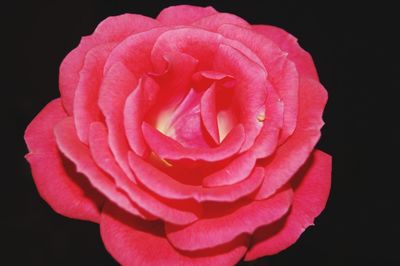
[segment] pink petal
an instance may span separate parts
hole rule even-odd
[[[214,83],[221,85],[224,87],[231,88],[235,86],[236,84],[234,77],[225,73],[218,72],[210,70],[203,70],[195,73],[192,78],[194,83],[194,87],[200,89],[208,88]]]
[[[278,144],[280,129],[282,127],[283,113],[283,105],[275,91],[272,88],[269,92],[266,103],[266,115],[261,123],[264,124],[251,149],[237,157],[235,159],[222,169],[212,174],[205,177],[202,182],[203,186],[210,187],[220,186],[233,184],[241,181],[248,176],[256,163],[256,159],[270,156],[275,151]]]
[[[113,180],[102,171],[99,168],[94,162],[86,145],[80,142],[76,134],[76,133],[72,117],[68,117],[58,123],[54,130],[54,132],[57,144],[61,152],[76,165],[77,171],[85,175],[93,186],[104,195],[108,199],[127,211],[137,216],[145,217],[140,210],[136,208],[125,194],[118,190]]]
[[[193,22],[192,24],[193,26],[206,29],[210,31],[217,31],[220,26],[226,24],[241,26],[242,27],[251,29],[251,25],[247,22],[241,18],[235,15],[228,13],[218,13],[200,19]]]
[[[244,130],[241,124],[237,125],[228,135],[220,145],[214,148],[186,148],[173,139],[163,134],[145,122],[143,122],[142,127],[144,138],[150,147],[160,158],[168,160],[181,160],[185,159],[194,161],[201,160],[210,162],[211,161],[220,161],[235,155],[240,149],[244,140],[245,136]]]
[[[265,105],[265,114],[260,114],[257,118],[259,123],[263,124],[262,128],[254,143],[253,147],[251,147],[251,151],[256,158],[264,158],[269,156],[274,153],[279,143],[280,138],[282,131],[284,116],[284,104],[275,90],[272,86],[268,86],[269,90]]]
[[[93,221],[98,223],[100,219],[100,209],[103,203],[104,199],[87,181],[85,177],[76,173],[67,160],[62,157],[56,145],[52,127],[67,116],[62,106],[61,99],[56,99],[49,103],[35,118],[26,129],[25,134],[25,138],[29,151],[26,157],[30,164],[34,180],[40,195],[56,212],[71,218]]]
[[[154,219],[155,217],[161,219],[170,223],[183,225],[191,223],[198,219],[198,217],[195,212],[200,212],[199,210],[193,207],[188,211],[182,210],[172,207],[165,203],[153,197],[148,193],[141,189],[126,176],[116,163],[111,152],[108,147],[107,139],[108,139],[106,126],[99,122],[94,122],[90,128],[90,150],[94,160],[99,167],[113,178],[117,188],[125,192],[131,201],[138,205],[143,210],[151,214],[146,216],[147,219]],[[178,203],[173,205],[179,207]]]
[[[100,23],[92,35],[82,38],[79,46],[70,52],[64,59],[60,66],[59,79],[59,85],[64,107],[67,111],[68,114],[72,114],[75,91],[79,81],[79,72],[83,66],[86,53],[92,48],[98,45],[113,42],[119,42],[128,36],[137,32],[148,30],[159,25],[157,21],[153,19],[139,15],[129,14],[125,14],[119,16],[109,17]]]
[[[87,53],[85,57],[85,61],[82,69],[80,72],[80,78],[75,92],[74,105],[74,119],[79,139],[86,144],[88,143],[88,132],[90,123],[94,121],[102,121],[102,115],[97,105],[98,93],[103,76],[103,68],[106,60],[111,50],[115,45],[110,43],[110,44],[101,45],[94,48]]]
[[[221,247],[203,252],[179,252],[169,243],[165,236],[162,222],[146,222],[133,216],[131,216],[112,205],[107,204],[103,210],[100,226],[101,235],[106,248],[117,261],[123,265],[152,265],[156,266],[163,265],[233,265],[239,261],[246,251],[247,247],[246,239],[241,238]]]
[[[192,120],[196,120],[196,114],[193,114],[194,108],[198,105],[197,96],[198,93],[194,93],[191,84],[192,76],[197,66],[198,61],[189,55],[179,52],[175,52],[163,55],[164,60],[160,62],[156,62],[153,66],[156,73],[151,74],[162,89],[158,92],[156,101],[146,117],[146,121],[156,126],[161,131],[171,136],[182,143],[199,142],[203,144],[203,139],[200,128],[200,123],[191,123]],[[184,116],[188,116],[193,119],[185,119]],[[186,127],[185,123],[195,127]],[[197,135],[192,135],[193,132]]]
[[[104,70],[104,74],[106,74],[114,64],[124,64],[136,77],[140,77],[144,74],[153,70],[152,64],[150,60],[150,55],[154,44],[159,36],[169,28],[163,27],[158,27],[153,29],[132,35],[127,38],[118,44],[115,48],[111,53],[105,65]]]
[[[226,38],[220,34],[202,29],[198,28],[187,27],[185,28],[179,28],[171,29],[161,34],[154,44],[151,54],[153,65],[160,65],[165,64],[164,55],[176,53],[183,53],[191,56],[199,61],[198,70],[211,70],[214,60],[209,60],[214,57],[221,43],[232,47],[239,51],[250,60],[258,64],[262,67],[262,63],[258,57],[249,49],[238,41]]]
[[[266,83],[267,75],[263,67],[251,60],[238,50],[227,45],[221,44],[218,49],[214,61],[214,70],[232,75],[237,80],[237,84],[234,89],[234,99],[236,106],[235,106],[238,118],[245,128],[246,139],[240,151],[245,151],[251,147],[256,137],[260,131],[261,125],[257,119],[258,115],[261,113],[265,113],[265,104],[267,93]]]
[[[254,167],[256,162],[256,158],[252,152],[249,151],[242,154],[235,158],[235,159],[222,169],[215,172],[205,177],[202,182],[202,185],[206,187],[216,187],[220,186],[231,185],[240,182],[245,179],[249,176]]]
[[[163,9],[159,14],[156,19],[161,23],[165,25],[186,25],[192,23],[192,22],[202,18],[208,16],[218,13],[214,8],[210,6],[206,7],[202,7],[187,5],[176,5],[178,6],[173,6]]]
[[[171,125],[169,132],[166,134],[175,140],[184,147],[189,150],[194,149],[200,149],[204,150],[215,147],[215,144],[205,130],[202,124],[200,112],[199,99],[196,105],[191,109],[187,110],[187,112],[182,113],[174,119]],[[193,89],[189,94],[194,91]]]
[[[283,51],[271,40],[251,30],[244,29],[233,25],[223,25],[218,30],[218,32],[227,37],[240,41],[258,55],[269,74],[268,78],[279,94],[284,104],[284,115],[283,128],[281,132],[280,143],[287,139],[293,132],[296,126],[298,111],[298,74],[295,65],[287,59],[287,54]]]
[[[147,112],[154,103],[156,99],[156,95],[160,88],[151,78],[144,77],[138,84],[136,89],[133,90],[126,100],[124,111],[124,126],[127,138],[130,146],[135,153],[142,156],[147,152],[148,148],[143,136],[142,132],[141,127],[142,122]]]
[[[216,143],[220,143],[220,138],[218,129],[217,114],[216,108],[215,89],[215,85],[212,85],[210,88],[205,91],[201,99],[201,106],[200,108],[202,121],[207,131]]]
[[[285,249],[294,244],[306,228],[313,224],[314,219],[318,216],[325,207],[328,197],[331,184],[331,157],[327,154],[321,151],[315,150],[310,159],[296,176],[301,179],[299,184],[295,184],[295,189],[293,203],[291,210],[285,219],[283,224],[266,227],[259,231],[257,231],[253,237],[252,246],[246,255],[245,260],[253,260],[263,256],[272,255],[277,253]]]
[[[222,202],[232,202],[244,197],[256,191],[260,184],[262,183],[264,174],[261,168],[255,168],[248,178],[231,186],[225,186],[209,188],[198,186],[187,185],[179,182],[132,153],[130,153],[129,159],[132,168],[139,182],[145,186],[149,190],[162,197],[170,199],[193,199],[199,202],[211,201]],[[190,178],[190,174],[188,174],[188,179]]]
[[[299,103],[299,115],[297,127],[294,133],[284,144],[279,147],[273,157],[265,165],[265,180],[256,197],[258,199],[263,199],[273,194],[278,189],[287,182],[304,163],[310,155],[320,137],[320,130],[323,125],[322,115],[327,99],[327,93],[320,83],[311,79],[300,80]]]
[[[99,93],[99,106],[104,116],[109,132],[109,145],[115,157],[117,162],[124,171],[127,176],[133,180],[133,176],[130,170],[127,159],[127,155],[130,148],[125,133],[123,112],[126,99],[131,92],[137,85],[137,80],[133,74],[121,63],[116,63],[107,73],[104,78]]]
[[[202,219],[190,225],[184,227],[166,224],[166,233],[169,240],[173,246],[180,250],[187,250],[191,251],[201,249],[211,248],[231,241],[242,234],[252,234],[255,230],[261,226],[269,224],[277,220],[287,213],[292,202],[292,190],[288,189],[268,199],[260,201],[254,201],[226,215],[213,218]]]
[[[288,58],[295,63],[298,71],[301,76],[305,78],[309,78],[314,79],[318,81],[318,75],[313,61],[311,56],[308,52],[301,48],[297,41],[295,37],[280,28],[268,25],[256,25],[252,28],[259,33],[262,34],[273,41],[284,51],[288,52]]]

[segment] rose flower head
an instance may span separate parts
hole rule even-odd
[[[330,188],[331,156],[315,149],[323,124],[322,115],[327,99],[327,92],[320,83],[311,56],[298,45],[296,38],[278,27],[264,25],[253,25],[232,14],[218,12],[214,8],[183,5],[166,8],[155,19],[135,14],[126,14],[108,18],[101,22],[90,36],[84,36],[78,46],[67,55],[60,66],[59,79],[60,97],[48,103],[27,127],[25,138],[29,151],[26,157],[30,164],[35,183],[42,198],[58,213],[71,218],[91,221],[99,224],[102,239],[107,250],[121,265],[233,265],[243,259],[248,261],[280,252],[294,243],[325,207]]]

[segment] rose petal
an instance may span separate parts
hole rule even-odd
[[[156,95],[160,88],[151,78],[145,77],[140,80],[137,86],[126,99],[124,111],[124,126],[129,145],[136,154],[143,156],[147,152],[148,148],[142,133],[141,126],[143,120],[147,112],[154,103],[156,99]]]
[[[180,108],[184,103],[181,104],[173,115],[170,116],[174,117],[171,124],[171,126],[168,133],[168,130],[166,134],[175,140],[184,147],[188,149],[205,149],[215,147],[215,143],[210,139],[210,137],[204,129],[201,120],[199,101],[198,99],[194,104],[196,106],[189,106],[189,110],[185,110],[185,108]],[[191,90],[188,96],[184,101],[192,95],[195,94],[194,98],[197,98],[198,94],[193,90]],[[183,112],[176,116],[174,115],[180,112]]]
[[[127,155],[130,148],[125,134],[124,133],[123,112],[126,99],[131,91],[137,86],[137,78],[121,63],[115,63],[104,77],[99,94],[99,106],[104,116],[109,132],[109,146],[115,157],[117,162],[132,181],[134,178],[130,170],[127,160]]]
[[[193,26],[206,29],[210,31],[217,31],[217,30],[221,25],[226,24],[241,26],[242,27],[251,29],[251,25],[248,22],[241,18],[235,15],[228,13],[218,13],[200,19],[193,22],[192,24]]]
[[[206,7],[202,7],[187,5],[176,5],[178,6],[173,6],[163,9],[159,14],[156,19],[161,23],[165,25],[186,25],[191,23],[203,17],[209,16],[218,13],[214,8],[210,6]]]
[[[258,64],[252,61],[238,50],[227,45],[221,44],[216,53],[214,61],[214,70],[229,74],[235,77],[237,84],[234,89],[234,101],[237,105],[234,107],[240,122],[244,127],[246,135],[246,138],[240,151],[245,151],[251,147],[256,137],[260,131],[261,125],[257,119],[258,115],[261,113],[265,113],[265,104],[267,93],[266,82],[267,74],[263,68]]]
[[[106,60],[111,50],[116,44],[110,43],[111,44],[100,45],[90,50],[86,55],[84,64],[82,69],[80,72],[80,78],[75,92],[74,105],[74,119],[79,139],[86,144],[88,143],[88,134],[90,123],[96,121],[102,121],[102,115],[97,105],[98,93],[103,75],[103,68]]]
[[[62,158],[56,145],[53,128],[57,123],[67,117],[67,115],[62,106],[61,99],[57,99],[50,102],[35,118],[26,129],[24,137],[28,147],[29,151],[25,158],[30,162],[33,177],[37,188],[42,198],[58,213],[71,218],[93,221],[98,223],[100,219],[100,209],[103,203],[104,199],[87,181],[84,176],[77,174],[73,168]]]
[[[220,186],[231,185],[240,182],[245,179],[249,176],[254,167],[256,162],[256,158],[252,152],[248,151],[240,155],[222,169],[212,174],[205,177],[202,182],[202,185],[206,187],[216,187]]]
[[[100,44],[104,44],[110,42],[118,42],[130,35],[142,31],[146,31],[159,25],[159,22],[151,18],[139,15],[131,14],[124,14],[119,16],[109,17],[100,23],[92,35],[82,38],[78,47],[73,50],[65,57],[60,66],[59,79],[59,86],[63,105],[68,114],[72,114],[75,91],[79,81],[79,73],[83,65],[86,53],[92,48]]]
[[[176,249],[193,251],[192,250],[204,249],[220,245],[231,241],[241,234],[252,234],[255,230],[261,226],[269,224],[282,217],[288,211],[292,201],[292,191],[291,188],[279,193],[268,199],[260,201],[254,201],[240,208],[229,214],[214,218],[202,219],[190,225],[184,227],[167,224],[165,226],[167,238]]]
[[[152,49],[155,42],[163,32],[164,32],[169,28],[163,27],[158,27],[153,29],[132,35],[127,38],[118,44],[112,52],[109,57],[105,65],[104,70],[104,74],[106,74],[114,64],[124,64],[136,77],[140,77],[144,74],[153,70],[152,64],[150,60],[150,54]]]
[[[213,84],[210,88],[206,90],[202,96],[201,101],[200,112],[201,110],[201,118],[204,125],[207,131],[216,143],[220,143],[220,138],[218,128],[216,102],[215,95],[216,97],[215,88],[215,84]]]
[[[295,63],[298,71],[301,76],[305,78],[309,78],[314,79],[318,81],[318,75],[314,63],[310,54],[302,48],[299,45],[296,38],[282,29],[280,28],[268,25],[254,25],[252,29],[265,36],[273,41],[284,51],[288,52],[288,58]]]
[[[203,186],[210,187],[229,185],[239,182],[246,178],[253,168],[258,158],[262,158],[270,156],[275,151],[278,144],[280,129],[282,127],[283,115],[283,105],[275,91],[271,87],[266,103],[266,109],[267,111],[261,123],[264,124],[259,134],[256,139],[253,147],[248,151],[240,155],[222,169],[212,174],[205,177],[202,182]]]
[[[144,216],[148,219],[153,219],[156,217],[170,223],[183,225],[191,223],[198,219],[198,217],[195,212],[199,213],[198,208],[193,208],[189,211],[182,210],[174,208],[163,202],[153,197],[148,193],[141,189],[135,184],[131,182],[128,178],[118,166],[115,161],[110,150],[109,151],[107,140],[108,139],[106,126],[99,122],[91,123],[90,132],[90,150],[94,160],[99,167],[113,178],[117,188],[125,192],[129,198],[143,210],[147,213],[151,214],[151,216],[148,215]],[[174,205],[180,207],[176,204]]]
[[[151,60],[154,65],[161,65],[165,64],[164,55],[176,53],[177,52],[187,54],[198,60],[198,70],[208,70],[212,69],[213,61],[209,59],[214,57],[216,52],[221,44],[229,46],[241,52],[243,55],[263,68],[263,65],[259,58],[248,48],[238,41],[226,38],[220,34],[202,29],[198,28],[187,27],[183,28],[170,29],[161,34],[154,44],[151,54]]]
[[[177,181],[166,174],[132,153],[130,153],[129,159],[132,169],[140,183],[159,196],[170,199],[193,199],[199,202],[209,201],[224,202],[233,202],[256,191],[259,186],[262,182],[263,173],[262,168],[255,168],[248,178],[231,186],[224,186],[220,187],[206,188],[199,186],[186,185]]]
[[[293,135],[282,145],[279,148],[272,158],[272,161],[268,161],[265,166],[265,180],[255,199],[263,199],[273,194],[278,189],[287,182],[307,159],[311,153],[320,137],[320,130],[323,125],[322,115],[327,99],[327,92],[319,82],[311,79],[300,80],[299,103],[299,115],[297,127]]]
[[[115,184],[110,177],[100,170],[91,157],[90,152],[86,145],[82,144],[77,137],[72,117],[68,117],[58,123],[54,129],[54,132],[57,144],[61,152],[76,165],[77,171],[85,175],[93,186],[111,201],[130,213],[142,217],[146,217],[132,203],[125,194],[118,190]]]
[[[145,140],[150,147],[160,158],[168,160],[181,160],[185,159],[194,161],[201,160],[210,162],[211,161],[220,161],[235,155],[240,149],[245,138],[244,128],[241,124],[237,125],[228,135],[220,145],[214,148],[186,148],[173,139],[163,134],[145,122],[143,122],[142,129]]]
[[[313,221],[321,212],[325,207],[328,197],[331,184],[331,157],[327,154],[319,150],[315,150],[312,156],[306,164],[297,175],[301,180],[299,184],[296,184],[295,189],[292,208],[288,215],[285,219],[283,224],[266,227],[261,230],[256,232],[253,237],[252,246],[246,255],[245,260],[253,260],[263,256],[272,255],[277,253],[287,248],[297,241],[301,234],[308,226],[313,225]]]
[[[100,226],[101,235],[106,248],[119,263],[123,265],[201,265],[233,265],[239,261],[246,251],[247,241],[243,238],[237,239],[227,245],[215,249],[202,252],[182,253],[173,248],[164,235],[164,231],[162,223],[158,222],[145,222],[120,210],[112,205],[106,204],[103,210]]]
[[[269,74],[268,78],[279,94],[284,104],[284,120],[280,138],[280,143],[287,139],[293,132],[296,126],[298,111],[298,74],[295,65],[287,59],[287,54],[280,49],[274,42],[266,38],[262,35],[258,34],[253,31],[232,25],[223,25],[218,30],[218,32],[229,38],[235,39],[243,43],[259,56]]]
[[[279,144],[280,136],[281,136],[284,118],[284,104],[275,90],[272,86],[268,86],[269,90],[265,105],[265,113],[260,113],[257,117],[258,122],[262,124],[262,128],[253,145],[250,150],[256,158],[264,158],[270,156],[276,149]]]

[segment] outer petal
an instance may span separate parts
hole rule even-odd
[[[166,265],[180,266],[195,265],[233,265],[237,263],[246,251],[247,247],[247,243],[245,238],[236,239],[232,242],[228,244],[218,248],[202,252],[182,253],[173,248],[166,238],[164,232],[162,222],[146,222],[123,212],[114,206],[107,204],[103,210],[100,226],[101,235],[106,248],[119,263],[123,265],[147,265],[151,266]]]
[[[82,38],[82,39],[78,47],[71,51],[64,59],[60,66],[59,79],[59,86],[63,104],[68,114],[72,114],[75,91],[79,81],[79,73],[82,67],[86,53],[92,48],[100,44],[104,44],[110,42],[119,42],[128,36],[137,32],[145,31],[159,25],[157,21],[153,19],[139,15],[128,14],[118,16],[110,17],[101,22],[96,29],[94,33],[90,36]]]
[[[30,151],[25,157],[30,163],[35,183],[42,198],[57,212],[68,217],[72,218],[99,222],[100,216],[99,210],[103,202],[103,198],[88,182],[85,177],[75,172],[72,165],[68,164],[67,160],[63,159],[56,145],[53,129],[56,124],[67,116],[64,110],[60,99],[56,99],[49,103],[35,118],[28,127],[25,133],[25,140]]]
[[[217,30],[220,26],[224,24],[228,24],[240,26],[246,28],[251,28],[251,25],[247,22],[241,18],[235,15],[227,13],[216,13],[218,14],[211,15],[198,20],[193,22],[192,26],[203,28],[212,31],[217,31]]]
[[[271,159],[265,163],[265,171],[266,175],[263,184],[255,198],[259,199],[265,198],[271,195],[288,181],[304,163],[311,153],[320,137],[320,130],[323,125],[322,115],[327,99],[327,93],[320,83],[311,79],[300,80],[299,117],[297,127],[293,135],[282,145],[278,149]]]
[[[202,219],[190,225],[184,227],[166,224],[166,234],[172,245],[181,250],[195,250],[204,249],[217,246],[231,241],[242,234],[252,234],[257,228],[271,223],[282,217],[289,209],[292,202],[292,191],[291,188],[279,193],[268,199],[261,201],[254,201],[226,215],[207,219]]]
[[[91,184],[110,200],[125,210],[135,215],[146,217],[141,212],[129,199],[125,194],[118,189],[112,179],[102,172],[92,159],[90,152],[86,145],[80,142],[76,134],[72,118],[68,117],[58,123],[54,130],[57,144],[63,154],[73,162],[76,164],[77,171],[84,174],[89,180]]]
[[[273,26],[267,25],[257,25],[253,26],[254,30],[272,40],[277,44],[278,44],[280,48],[288,53],[288,58],[295,63],[299,73],[302,77],[306,78],[310,78],[314,79],[318,81],[318,75],[314,63],[310,54],[300,47],[298,43],[296,38],[282,29]]]
[[[156,19],[161,23],[165,25],[186,25],[191,23],[203,17],[204,17],[219,13],[211,6],[206,7],[202,7],[187,5],[176,5],[178,6],[173,6],[163,9],[159,14]]]
[[[316,150],[308,162],[299,172],[297,178],[301,179],[299,184],[295,184],[295,188],[293,204],[289,214],[282,224],[276,224],[264,228],[256,233],[253,237],[252,246],[246,255],[245,260],[253,260],[263,256],[275,254],[287,248],[297,241],[301,234],[308,226],[313,225],[313,221],[321,212],[325,207],[328,197],[331,184],[331,157],[327,154],[320,151]]]

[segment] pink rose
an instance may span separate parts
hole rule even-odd
[[[105,247],[118,262],[124,265],[232,265],[241,260],[251,260],[282,251],[293,244],[324,208],[330,191],[331,157],[324,152],[314,149],[323,126],[322,113],[327,100],[327,93],[319,81],[311,56],[299,46],[295,38],[281,29],[265,25],[251,25],[235,15],[218,12],[211,7],[173,6],[162,11],[156,19],[130,14],[110,17],[100,23],[92,35],[82,38],[79,46],[69,53],[61,64],[59,82],[61,97],[50,102],[35,118],[27,128],[25,138],[29,151],[27,156],[39,193],[55,211],[68,217],[99,223]]]

